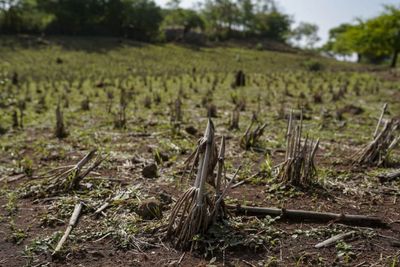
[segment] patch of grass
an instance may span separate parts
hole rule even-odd
[[[15,214],[18,210],[18,197],[17,193],[13,192],[8,192],[6,196],[7,198],[7,203],[5,204],[5,208],[9,215],[11,215]]]

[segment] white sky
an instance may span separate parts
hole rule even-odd
[[[327,41],[329,29],[345,22],[352,22],[356,17],[367,18],[377,15],[383,10],[383,4],[391,4],[400,5],[400,0],[276,0],[281,10],[285,13],[291,15],[294,19],[296,24],[301,21],[314,23],[319,26],[319,35],[322,39],[321,43]],[[182,0],[181,7],[195,7],[198,0]],[[167,0],[154,0],[163,7],[169,1]]]

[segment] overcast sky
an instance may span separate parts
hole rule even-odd
[[[352,22],[356,17],[367,18],[374,16],[380,13],[384,4],[393,4],[400,5],[400,0],[276,0],[281,10],[286,13],[292,15],[296,23],[302,21],[315,23],[320,27],[319,35],[322,39],[321,43],[327,41],[329,29],[345,22]],[[199,0],[182,0],[181,7],[194,7]],[[163,6],[169,1],[167,0],[154,0],[159,4]]]

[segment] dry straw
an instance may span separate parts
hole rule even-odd
[[[221,186],[224,167],[225,138],[222,138],[219,155],[216,155],[215,132],[214,126],[210,118],[204,136],[199,141],[198,147],[193,154],[189,157],[188,161],[193,163],[189,176],[193,174],[195,165],[197,165],[197,171],[194,185],[185,192],[178,200],[172,210],[169,219],[167,234],[167,238],[172,239],[176,247],[183,249],[192,248],[195,243],[195,236],[206,233],[210,225],[226,215],[223,199],[227,192],[230,184],[234,179],[236,174],[222,193],[220,189]],[[206,191],[206,182],[213,185],[215,189],[214,197]],[[214,179],[213,171],[216,165],[218,165],[216,178]]]
[[[301,113],[300,124],[296,126],[296,123],[293,119],[293,112],[291,112],[289,116],[286,139],[286,150],[285,161],[281,164],[278,175],[278,180],[286,184],[297,186],[306,187],[312,184],[317,173],[315,165],[315,157],[319,144],[319,140],[315,141],[315,142],[307,137],[302,143],[302,132],[303,128],[302,115]]]

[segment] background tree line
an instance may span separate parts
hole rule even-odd
[[[390,67],[396,67],[400,50],[400,9],[394,6],[387,5],[380,15],[367,20],[357,19],[357,22],[353,24],[346,23],[334,28],[330,30],[330,36],[328,41],[322,49],[333,55],[346,56],[357,54],[358,62],[379,63],[389,61]]]
[[[7,34],[29,33],[34,34],[87,35],[97,35],[116,36],[148,41],[160,39],[161,30],[170,27],[181,27],[185,33],[197,29],[211,39],[225,39],[233,37],[264,37],[280,41],[284,41],[288,38],[292,21],[289,15],[284,14],[278,10],[273,0],[206,0],[198,10],[186,9],[179,7],[179,0],[172,0],[165,9],[160,8],[151,0],[0,0],[0,33]]]

